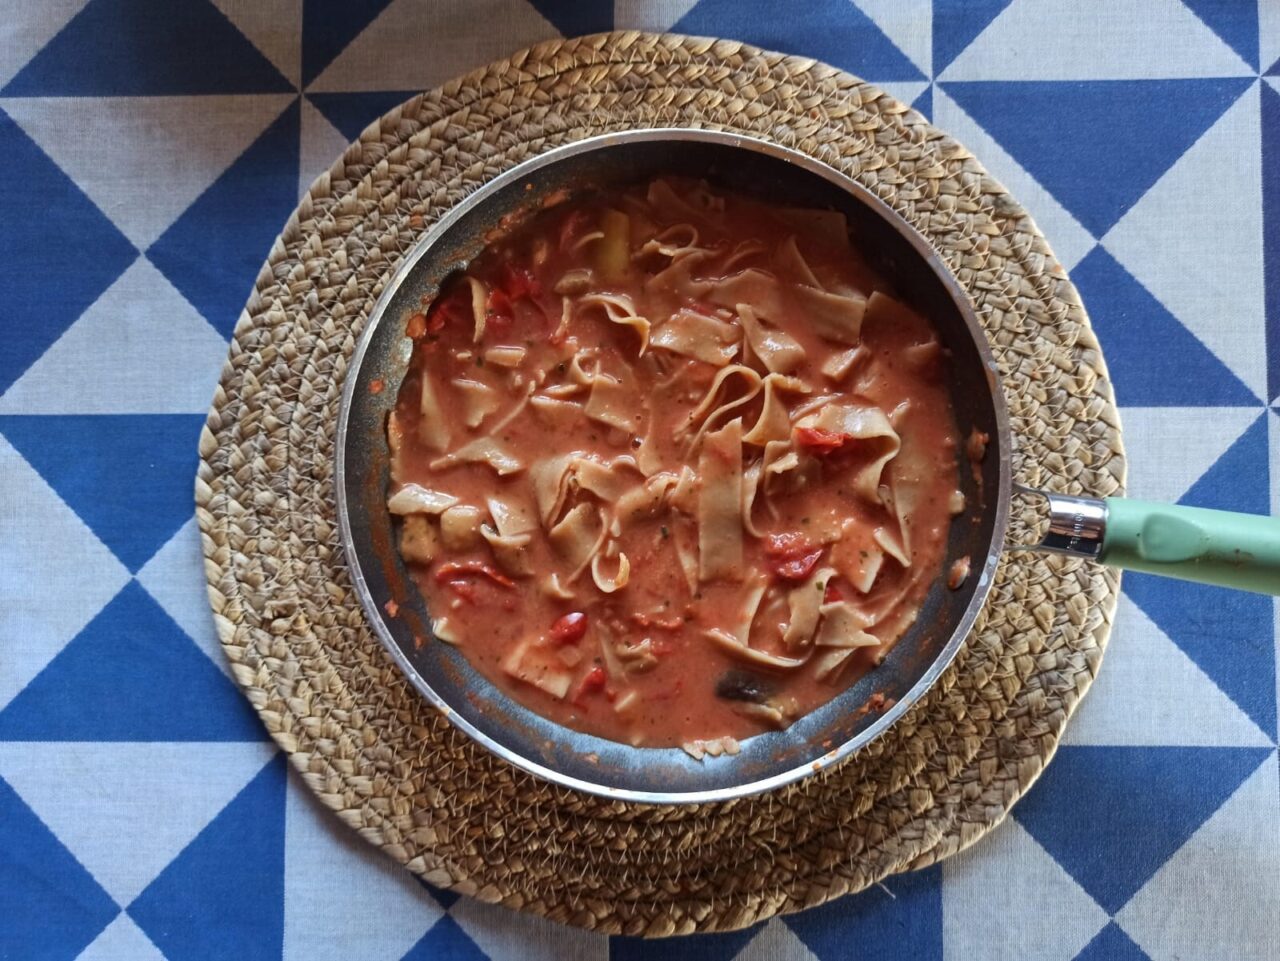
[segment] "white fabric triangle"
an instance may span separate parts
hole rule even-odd
[[[915,65],[927,76],[932,76],[932,0],[855,0],[856,4]]]
[[[928,86],[928,82],[916,81],[873,81],[869,82],[885,91],[907,106],[911,106],[915,101],[925,90]]]
[[[126,907],[196,836],[262,768],[274,751],[273,745],[257,742],[223,743],[147,743],[71,742],[55,743],[0,743],[0,773],[116,902]]]
[[[981,843],[943,862],[943,956],[950,958],[980,958],[984,961],[1021,961],[1032,956],[1042,961],[1069,961],[1106,925],[1109,916],[1015,820],[1007,819]]]
[[[1064,744],[1077,745],[1136,746],[1270,746],[1270,740],[1158,626],[1126,596],[1122,595],[1101,671],[1065,732]]]
[[[933,115],[935,125],[948,132],[981,160],[986,169],[1020,201],[1052,244],[1053,251],[1066,269],[1071,270],[1095,245],[1095,239],[1044,187],[1015,160],[941,88],[935,85],[933,93]]]
[[[1280,804],[1277,800],[1277,764],[1274,752],[1157,872],[1115,917],[1124,930],[1154,961],[1196,958],[1275,958],[1280,941],[1280,847],[1277,843],[1277,825],[1280,821]],[[1187,777],[1212,776],[1210,772],[1187,772]]]
[[[112,922],[82,953],[77,956],[77,961],[119,961],[124,958],[133,961],[165,961],[164,956],[127,914],[122,912]]]
[[[735,957],[732,961],[795,961],[820,961],[782,919],[774,918],[767,923]]]
[[[295,87],[300,83],[302,23],[302,0],[213,0],[214,4]]]
[[[332,125],[311,102],[304,97],[301,104],[301,130],[299,184],[299,198],[306,194],[315,180],[330,168],[348,146],[348,139]]]
[[[0,413],[203,413],[207,409],[227,353],[226,342],[146,258],[138,258],[21,377],[0,399]]]
[[[1272,2],[1262,2],[1258,4],[1260,64],[1260,69],[1265,73],[1280,59],[1280,5]]]
[[[481,6],[471,0],[395,0],[325,70],[308,89],[316,91],[363,91],[429,89],[508,55],[535,42],[561,37],[558,31],[524,0],[491,0]]]
[[[1229,408],[1195,407],[1145,408],[1121,408],[1120,415],[1124,433],[1128,471],[1127,496],[1139,499],[1160,502],[1174,502],[1183,496],[1196,482],[1257,419],[1259,408]]]
[[[137,580],[221,671],[231,676],[230,666],[217,638],[209,601],[200,534],[196,519],[192,516],[137,574]]]
[[[278,117],[291,100],[291,94],[194,96],[5,98],[0,105],[140,250],[147,248]]]
[[[1163,175],[1103,238],[1105,248],[1259,397],[1266,397],[1265,289],[1262,236],[1261,155],[1258,85],[1249,90]]]
[[[284,961],[309,961],[316,958],[401,958],[445,913],[439,903],[405,870],[365,842],[319,803],[291,768],[287,787],[285,850]]]
[[[37,8],[28,0],[0,0],[0,87],[6,85],[86,4],[88,0],[41,0]]]
[[[1045,80],[1128,79],[1244,76],[1255,73],[1237,54],[1179,0],[1073,0],[1069,3],[1054,3],[1041,0],[1014,0],[941,74],[943,80]]]
[[[695,6],[700,0],[614,0],[614,29],[632,29],[659,32],[667,31]]]
[[[119,591],[130,578],[126,568],[4,438],[0,436],[0,571],[5,572],[0,578],[0,711],[5,707]]]
[[[562,925],[524,913],[515,912],[470,898],[462,898],[450,909],[450,915],[490,958],[518,958],[522,961],[608,961],[610,955],[608,936]]]

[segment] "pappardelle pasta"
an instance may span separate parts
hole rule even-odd
[[[388,509],[399,518],[399,549],[428,603],[435,637],[458,648],[491,682],[538,713],[576,729],[640,746],[682,746],[696,757],[738,751],[738,739],[789,723],[833,697],[879,661],[916,618],[920,602],[941,571],[950,518],[964,507],[957,485],[957,431],[944,380],[945,351],[927,321],[896,298],[851,244],[843,214],[774,206],[682,179],[659,179],[635,188],[568,197],[494,236],[481,254],[405,324],[413,355],[386,432],[392,461]]]

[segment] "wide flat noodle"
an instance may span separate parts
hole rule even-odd
[[[738,304],[749,304],[758,315],[767,318],[777,318],[784,313],[783,285],[773,273],[751,268],[715,281],[705,295],[706,299],[719,306],[735,311]]]
[[[796,426],[803,428],[815,428],[834,433],[843,434],[857,441],[878,443],[879,456],[858,471],[851,485],[864,499],[873,504],[881,503],[879,490],[885,466],[897,455],[901,447],[901,439],[882,410],[876,407],[840,404],[828,404],[819,411],[801,419]]]
[[[627,455],[620,455],[607,462],[602,462],[589,458],[579,458],[574,461],[572,467],[575,480],[580,488],[591,493],[601,500],[610,503],[614,503],[640,480],[638,468],[634,459]]]
[[[712,251],[695,247],[673,258],[670,264],[644,282],[645,293],[654,316],[670,316],[691,299],[701,299],[717,282],[704,279],[694,280],[693,273],[713,255]]]
[[[720,579],[740,580],[743,572],[742,476],[742,419],[735,419],[718,431],[706,435],[700,455],[698,471],[702,484],[698,499],[699,557],[699,578],[704,581]]]
[[[813,208],[774,207],[769,210],[773,217],[792,229],[796,235],[804,236],[815,245],[835,250],[843,256],[850,250],[848,223],[844,214],[837,211]]]
[[[649,320],[637,314],[634,302],[628,294],[592,293],[581,297],[578,302],[580,310],[595,307],[601,308],[609,321],[615,324],[633,329],[640,338],[639,356],[643,356],[649,345],[651,325]]]
[[[617,498],[614,515],[624,521],[654,513],[661,507],[668,494],[678,484],[678,475],[663,471],[655,474],[645,480],[643,484],[631,488]]]
[[[758,318],[752,306],[747,303],[737,303],[734,308],[740,319],[752,350],[770,373],[788,373],[805,361],[806,353],[800,343],[781,329],[768,326]]]
[[[701,426],[696,433],[690,446],[697,443],[702,434],[712,428],[732,411],[750,402],[761,391],[762,379],[756,371],[743,365],[735,364],[722,369],[717,373],[702,400],[690,413],[681,427],[677,429],[677,435],[684,434],[701,420]],[[739,377],[746,382],[747,390],[740,398],[715,406],[721,390],[731,377]]]
[[[551,427],[569,429],[578,421],[586,415],[580,403],[573,401],[563,400],[552,397],[535,394],[530,399],[529,404],[539,419]]]
[[[492,387],[482,382],[467,378],[457,378],[450,383],[459,393],[462,400],[463,422],[468,428],[475,429],[482,423],[485,418],[499,409],[500,403],[497,391]]]
[[[394,409],[388,414],[387,427],[387,439],[389,454],[389,473],[392,483],[399,483],[403,472],[402,458],[401,453],[403,448],[405,433],[403,424]]]
[[[469,442],[451,453],[431,461],[430,466],[432,470],[440,470],[466,463],[483,463],[489,465],[500,477],[519,472],[524,467],[523,463],[502,445],[491,437],[481,437]]]
[[[480,527],[480,533],[491,549],[498,566],[507,574],[514,577],[527,577],[533,574],[532,558],[528,548],[532,541],[532,533],[510,534],[502,534],[486,523]]]
[[[428,373],[424,371],[421,378],[420,399],[420,407],[421,417],[418,423],[417,437],[430,450],[443,451],[447,449],[451,440],[450,432],[431,378]]]
[[[738,353],[741,334],[734,325],[685,308],[680,310],[652,333],[651,342],[653,346],[717,366],[722,367],[730,363]]]
[[[744,469],[742,483],[742,522],[744,530],[752,536],[758,538],[764,536],[764,532],[754,522],[753,514],[755,501],[761,486],[761,478],[763,474],[764,460],[760,459],[753,462]]]
[[[833,293],[804,285],[792,285],[791,292],[800,314],[813,329],[822,337],[839,342],[854,345],[859,344],[866,301],[861,295]]]
[[[651,414],[640,445],[635,451],[636,464],[641,472],[646,476],[652,475],[659,471],[662,465],[661,457],[658,449],[657,438],[656,418]]]
[[[530,469],[530,476],[535,499],[542,524],[549,528],[560,515],[569,492],[569,488],[572,477],[572,464],[581,455],[572,452],[553,458],[540,459]]]
[[[803,380],[778,374],[769,374],[763,379],[762,386],[764,394],[761,413],[752,428],[743,438],[743,442],[762,447],[770,442],[787,440],[791,434],[791,426],[787,405],[781,398],[780,393],[808,393],[809,387]]]
[[[404,484],[387,501],[388,510],[393,514],[404,515],[419,513],[438,514],[458,503],[459,498],[447,493],[426,488],[414,483]]]
[[[568,580],[572,581],[585,569],[602,545],[607,534],[600,510],[593,504],[582,502],[572,508],[548,533],[548,539],[553,549],[572,568]]]
[[[789,670],[803,666],[812,652],[808,650],[803,657],[793,658],[774,654],[751,647],[749,643],[750,631],[761,601],[767,588],[767,582],[761,577],[756,577],[744,591],[744,603],[732,632],[717,627],[704,631],[704,636],[722,650],[730,655],[757,666],[775,670]]]
[[[868,616],[849,601],[833,601],[822,604],[820,608],[821,621],[814,639],[815,644],[820,647],[853,648],[871,646],[876,646],[880,643],[878,639],[864,630],[869,624]]]
[[[597,553],[592,557],[590,566],[592,579],[598,589],[605,594],[611,594],[625,587],[629,581],[630,571],[630,564],[626,554],[619,551],[616,560],[613,573],[609,573],[606,569],[607,562],[601,553]]]
[[[713,195],[705,185],[698,185],[691,189],[689,198],[680,195],[669,180],[657,179],[650,183],[647,192],[647,201],[659,217],[665,220],[706,220],[716,213],[723,210],[723,198]]]
[[[490,496],[487,500],[487,505],[497,531],[504,536],[513,536],[533,532],[538,529],[537,519],[525,503],[513,496]]]
[[[475,277],[468,275],[466,279],[470,288],[474,327],[473,332],[473,342],[479,344],[482,340],[485,332],[487,315],[487,291],[483,283]]]
[[[803,582],[789,591],[787,597],[790,617],[782,635],[783,642],[789,648],[807,644],[811,641],[817,628],[827,584],[836,573],[833,569],[824,567],[816,570]]]
[[[459,504],[444,510],[440,516],[440,528],[444,546],[451,551],[465,551],[477,545],[481,539],[479,530],[482,522],[483,513],[480,508],[471,505]]]
[[[620,380],[601,373],[593,380],[585,410],[587,417],[634,434],[638,430],[640,417],[642,413],[642,399],[630,378]]]
[[[826,377],[837,383],[845,379],[851,371],[860,363],[870,358],[870,353],[864,345],[858,346],[832,355],[822,364],[821,371]]]
[[[815,287],[821,287],[820,283],[812,271],[798,247],[795,235],[789,235],[778,247],[775,253],[775,262],[782,273],[791,275],[799,282]]]

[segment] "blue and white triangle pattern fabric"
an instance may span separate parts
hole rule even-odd
[[[1275,958],[1280,952],[1280,803],[1276,757],[1280,609],[1269,598],[1127,575],[1107,658],[1053,761],[1004,825],[961,856],[811,911],[735,932],[661,943],[586,934],[427,886],[380,855],[325,810],[279,754],[232,681],[209,615],[191,493],[196,441],[235,324],[272,241],[306,188],[370,122],[412,94],[536,41],[615,28],[719,35],[836,64],[891,92],[963,142],[1028,208],[1077,284],[1106,354],[1125,429],[1133,497],[1280,514],[1280,4],[1260,0],[801,0],[785,4],[748,0],[170,0],[54,0],[4,6],[0,36],[0,478],[0,959],[340,958],[813,961],[860,958],[1170,961],[1175,958]]]

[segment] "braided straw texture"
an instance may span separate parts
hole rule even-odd
[[[884,736],[844,764],[769,795],[716,805],[657,808],[608,801],[553,787],[500,761],[451,728],[411,689],[365,625],[338,546],[333,487],[334,428],[347,361],[383,283],[425,227],[486,179],[550,147],[614,129],[701,125],[762,136],[810,154],[856,178],[913,223],[943,255],[975,301],[999,361],[1016,436],[1015,478],[1024,484],[1102,496],[1117,492],[1125,476],[1120,431],[1103,359],[1076,292],[1028,215],[962,147],[885,93],[829,66],[728,41],[619,33],[543,44],[414,98],[373,124],[312,187],[276,242],[237,328],[200,445],[197,503],[215,623],[237,681],[308,786],[353,829],[432,884],[603,932],[661,936],[737,928],[866,887],[890,873],[931,864],[966,847],[999,822],[1051,758],[1064,724],[1099,668],[1117,596],[1117,574],[1076,561],[1023,554],[1006,556],[986,610],[954,665],[925,698]]]

